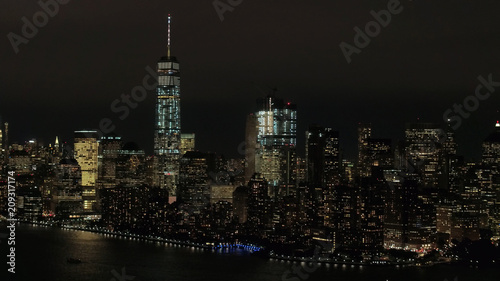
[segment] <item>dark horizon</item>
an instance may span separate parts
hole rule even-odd
[[[211,2],[192,4],[169,1],[150,1],[146,4],[126,0],[101,3],[70,2],[60,6],[59,12],[26,44],[19,45],[19,54],[15,53],[6,35],[10,33],[22,34],[22,17],[32,18],[41,8],[36,2],[23,0],[10,3],[1,11],[3,39],[0,43],[2,64],[1,75],[6,78],[0,86],[0,116],[10,123],[10,141],[25,141],[31,138],[43,139],[45,143],[53,142],[56,135],[63,141],[72,141],[73,131],[89,128],[98,128],[101,118],[111,118],[117,127],[116,132],[127,141],[135,141],[151,155],[153,146],[155,97],[151,93],[123,122],[109,109],[112,102],[142,83],[148,65],[154,69],[156,61],[166,53],[166,15],[173,14],[172,53],[181,62],[181,119],[183,132],[196,134],[197,150],[222,153],[228,157],[239,157],[238,146],[244,139],[246,115],[254,111],[256,99],[270,93],[272,88],[278,88],[276,95],[298,105],[298,149],[303,152],[305,131],[310,124],[319,124],[340,131],[341,145],[348,159],[356,156],[356,123],[372,122],[374,137],[392,139],[394,143],[403,138],[405,123],[417,121],[443,123],[443,113],[474,93],[480,76],[492,75],[494,81],[500,81],[498,44],[500,40],[496,34],[495,13],[500,6],[497,1],[485,1],[480,4],[463,1],[431,3],[401,1],[404,10],[390,21],[360,54],[353,54],[351,63],[347,63],[339,47],[342,41],[353,45],[354,27],[362,27],[373,18],[369,11],[386,9],[388,1],[355,1],[348,3],[334,3],[325,0],[308,3],[284,1],[244,1],[231,12],[225,12],[222,23]],[[456,130],[459,153],[469,158],[480,159],[482,142],[494,128],[494,124],[500,117],[497,104],[499,100],[494,93]]]

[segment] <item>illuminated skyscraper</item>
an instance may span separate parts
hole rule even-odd
[[[499,165],[500,161],[500,122],[497,121],[495,127],[495,131],[490,134],[484,141],[482,145],[482,172],[478,173],[480,175],[479,180],[483,183],[481,189],[481,194],[488,210],[490,226],[496,235],[500,235],[500,169]]]
[[[318,214],[315,221],[315,225],[323,225],[332,227],[334,223],[332,219],[334,215],[333,212],[337,204],[339,203],[333,195],[333,189],[335,184],[339,184],[341,179],[340,172],[339,137],[339,133],[329,128],[324,128],[313,124],[306,133],[306,154],[307,180],[312,198],[311,202],[315,213]]]
[[[247,116],[246,124],[245,143],[245,181],[248,182],[252,177],[255,173],[257,165],[261,165],[257,161],[258,159],[256,153],[258,145],[257,139],[258,133],[258,121],[257,116],[252,113]]]
[[[178,198],[183,202],[192,206],[194,212],[199,213],[202,208],[210,202],[210,191],[208,181],[208,176],[207,169],[208,171],[207,155],[201,152],[189,151],[180,159],[180,172],[178,194]]]
[[[185,133],[181,134],[181,155],[184,155],[186,152],[195,150],[195,134],[193,133]]]
[[[363,165],[368,173],[368,174],[364,176],[373,176],[372,171],[373,167],[388,168],[393,168],[394,164],[393,155],[391,147],[391,139],[375,139],[371,138],[367,140],[367,144],[364,157],[364,161]]]
[[[116,170],[117,162],[119,151],[123,145],[120,136],[110,135],[112,136],[104,136],[100,139],[99,146],[99,169],[98,173],[99,181],[99,188],[109,188],[114,187],[117,183],[117,179]]]
[[[78,216],[82,213],[83,209],[82,192],[81,181],[82,175],[80,166],[75,159],[62,159],[55,167],[56,180],[51,196],[51,207],[49,213],[65,219]]]
[[[55,148],[56,152],[59,152],[60,146],[58,136],[56,136],[54,148]]]
[[[59,163],[59,162],[61,159],[62,154],[61,147],[58,136],[56,136],[55,141],[53,148],[51,148],[51,153],[53,157],[53,163]]]
[[[262,177],[266,179],[270,186],[290,185],[295,183],[296,179],[296,147],[297,115],[296,104],[284,103],[283,100],[269,96],[259,101],[259,110],[256,114],[258,123],[257,128],[257,144],[258,148],[256,154],[258,159],[255,162],[256,166],[255,173],[261,173]]]
[[[488,165],[498,173],[499,168],[500,158],[500,122],[497,121],[495,127],[495,131],[488,136],[484,141],[482,147],[483,154],[482,159],[483,164]]]
[[[432,246],[432,242],[436,229],[436,220],[427,214],[431,213],[436,214],[436,210],[429,212],[434,207],[432,203],[425,202],[419,194],[420,176],[416,174],[407,173],[397,170],[384,170],[385,179],[391,188],[386,189],[385,200],[384,227],[384,247],[389,248],[412,250],[428,249]],[[377,214],[376,211],[371,214]]]
[[[75,159],[81,167],[82,182],[81,183],[83,191],[82,193],[83,201],[83,208],[84,212],[92,212],[96,207],[96,187],[98,175],[98,135],[96,131],[76,131],[75,136],[74,147]]]
[[[371,123],[359,123],[358,126],[358,169],[360,177],[369,177],[371,174],[370,166],[368,164],[367,154],[368,146],[368,141],[371,137]]]
[[[8,122],[5,122],[4,125],[4,137],[3,143],[4,153],[4,157],[5,161],[8,161],[9,155],[9,148],[8,131]]]
[[[180,98],[180,76],[179,63],[175,57],[171,56],[170,31],[170,23],[171,19],[169,14],[168,21],[168,35],[167,56],[160,59],[157,64],[158,82],[157,91],[156,116],[154,146],[154,151],[157,158],[157,173],[158,177],[156,183],[159,187],[168,189],[170,196],[176,196],[176,190],[178,182],[179,172],[179,160],[181,156],[181,131]]]
[[[248,209],[247,218],[251,226],[261,230],[267,226],[271,220],[271,215],[269,201],[269,197],[267,193],[268,188],[267,181],[259,174],[255,174],[249,182],[247,191],[248,191],[247,203]]]
[[[444,135],[444,132],[438,124],[426,123],[409,123],[405,131],[405,151],[405,167],[408,171],[418,173],[422,178],[424,185],[428,186],[437,187],[438,185],[438,177],[442,170],[443,146],[441,139]]]
[[[121,147],[118,151],[116,159],[116,181],[118,185],[135,187],[140,186],[146,183],[146,175],[147,173],[145,152],[134,142],[128,142]]]

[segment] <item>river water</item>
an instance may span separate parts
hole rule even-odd
[[[162,243],[132,240],[107,236],[101,234],[39,226],[18,225],[16,232],[16,274],[8,273],[6,265],[0,276],[0,280],[33,280],[96,281],[100,280],[111,281],[133,280],[138,281],[155,280],[181,281],[194,280],[248,281],[252,280],[265,281],[304,281],[335,280],[360,281],[364,280],[377,281],[409,281],[424,280],[428,281],[459,280],[499,280],[499,269],[483,269],[442,265],[426,268],[412,268],[321,265],[317,268],[303,268],[304,264],[264,259],[252,256],[240,250],[231,253],[211,251],[188,247],[169,246]],[[6,241],[2,240],[0,246],[1,253],[5,266],[8,252]],[[72,264],[67,262],[68,257],[82,259],[82,264]]]

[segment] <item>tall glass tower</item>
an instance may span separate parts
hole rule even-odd
[[[287,186],[295,183],[296,179],[296,142],[297,120],[297,111],[296,104],[286,103],[281,99],[276,98],[272,96],[268,96],[258,100],[259,111],[255,114],[257,121],[257,146],[255,166],[256,166],[255,172],[260,173],[267,181],[270,187],[275,187],[282,185]]]
[[[156,184],[162,188],[168,189],[169,196],[173,197],[176,196],[176,189],[178,181],[181,137],[180,102],[180,76],[179,63],[175,57],[171,56],[170,31],[170,26],[171,18],[169,14],[168,19],[168,37],[167,56],[160,59],[157,64],[158,83],[157,90],[156,115],[154,147],[155,155],[157,158],[157,176]]]

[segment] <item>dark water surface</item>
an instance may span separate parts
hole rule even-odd
[[[251,256],[244,252],[228,253],[216,253],[199,249],[165,245],[154,242],[148,242],[105,236],[100,234],[38,226],[18,225],[16,233],[16,274],[7,273],[4,261],[3,271],[0,275],[0,280],[58,280],[71,281],[90,280],[94,281],[103,280],[123,281],[128,280],[142,281],[153,280],[183,281],[188,280],[218,280],[245,281],[249,280],[268,281],[336,280],[361,281],[409,281],[420,280],[433,281],[454,280],[456,276],[459,281],[474,280],[500,280],[500,273],[498,269],[484,269],[455,267],[444,265],[427,268],[411,268],[321,265],[318,269],[310,273],[302,270],[300,274],[293,274],[294,268],[302,266],[298,263],[267,260]],[[5,240],[0,244],[2,260],[6,261],[7,250]],[[69,256],[83,260],[82,264],[71,264],[66,261]],[[127,276],[122,275],[123,267]],[[112,272],[118,273],[118,279]]]

